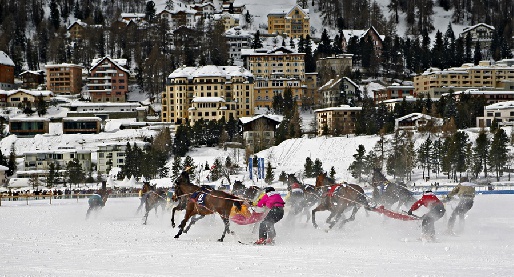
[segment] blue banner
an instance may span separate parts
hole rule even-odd
[[[264,158],[258,158],[258,167],[259,177],[260,179],[264,179],[265,174],[264,167]]]
[[[252,180],[253,163],[253,157],[249,157],[248,163],[249,175],[250,180]]]

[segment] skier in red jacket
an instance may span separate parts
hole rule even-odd
[[[421,199],[414,203],[408,212],[409,215],[412,215],[412,211],[417,210],[419,207],[424,206],[428,208],[429,212],[422,216],[422,240],[431,241],[435,240],[435,230],[434,223],[444,215],[445,211],[444,205],[438,198],[431,190],[426,190]]]

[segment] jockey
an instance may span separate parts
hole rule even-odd
[[[474,203],[475,191],[474,184],[466,181],[468,180],[463,178],[462,182],[457,185],[447,196],[443,201],[446,202],[451,200],[453,196],[457,195],[459,199],[457,206],[453,211],[448,221],[447,233],[454,235],[453,229],[457,216],[459,216],[460,223],[463,224],[464,222],[464,217],[467,212],[471,209]]]
[[[419,207],[424,206],[428,208],[429,212],[422,216],[422,240],[433,241],[435,240],[435,230],[434,223],[444,215],[445,211],[444,205],[439,199],[431,190],[426,190],[421,199],[414,203],[408,212],[409,215],[412,215],[412,211],[417,210]]]
[[[263,196],[259,201],[257,205],[259,207],[263,207],[265,206],[270,209],[270,210],[264,220],[260,223],[259,230],[259,240],[256,241],[255,244],[273,244],[276,234],[274,224],[282,219],[284,214],[284,207],[285,203],[280,194],[272,187],[267,187]]]

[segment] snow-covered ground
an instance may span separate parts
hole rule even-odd
[[[324,232],[324,224],[321,230],[313,228],[312,224],[298,221],[293,224],[284,219],[276,224],[277,236],[276,246],[264,246],[242,245],[236,241],[253,242],[258,236],[252,232],[252,226],[231,225],[236,235],[228,235],[223,243],[217,242],[223,229],[219,216],[210,216],[200,221],[186,234],[177,239],[172,238],[178,230],[170,227],[170,213],[149,214],[148,225],[142,225],[142,214],[135,214],[139,199],[135,198],[110,198],[99,213],[85,221],[88,200],[53,200],[51,206],[48,200],[31,201],[28,206],[24,201],[15,202],[3,201],[0,207],[0,276],[7,276],[202,276],[512,276],[514,255],[514,215],[512,207],[514,195],[477,195],[475,203],[468,215],[464,229],[457,237],[443,235],[448,215],[455,203],[447,205],[447,216],[435,223],[439,242],[425,243],[416,240],[420,235],[420,222],[385,219],[375,213],[366,214],[362,209],[357,213],[356,220],[339,229]],[[318,223],[322,223],[328,212],[319,212]],[[182,219],[184,213],[180,212],[177,218]],[[415,212],[422,215],[423,209]]]

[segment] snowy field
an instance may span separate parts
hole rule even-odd
[[[326,225],[319,229],[314,229],[311,223],[304,223],[305,219],[293,223],[283,220],[277,224],[277,243],[273,246],[241,245],[238,241],[253,242],[257,237],[250,226],[231,225],[236,235],[228,235],[223,243],[217,242],[223,230],[222,223],[218,216],[209,216],[193,226],[189,233],[174,240],[177,229],[171,229],[169,213],[150,214],[147,226],[142,225],[142,214],[135,214],[139,199],[135,198],[110,198],[102,211],[85,221],[88,200],[53,200],[51,206],[48,200],[31,201],[28,206],[24,201],[15,202],[3,201],[0,207],[0,276],[227,276],[512,276],[514,269],[514,215],[512,207],[514,200],[513,195],[477,195],[475,205],[469,213],[464,230],[457,237],[444,235],[445,224],[454,203],[447,204],[447,215],[436,224],[439,242],[425,243],[416,240],[422,232],[418,221],[407,222],[382,218],[376,213],[366,214],[362,209],[358,212],[356,220],[339,229],[324,232]],[[318,223],[322,223],[328,212],[319,212]],[[417,210],[415,214],[422,214],[423,210]],[[181,211],[177,219],[184,217]]]

